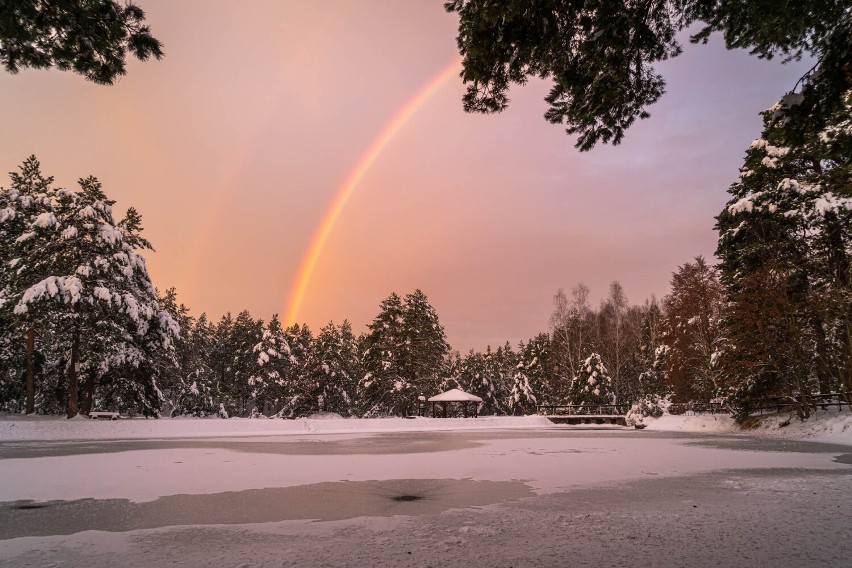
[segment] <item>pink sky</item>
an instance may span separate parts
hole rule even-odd
[[[444,13],[441,0],[305,2],[180,0],[138,0],[167,55],[162,62],[130,63],[129,74],[113,87],[96,86],[71,73],[23,70],[19,75],[0,74],[5,113],[0,148],[3,171],[10,171],[33,152],[61,186],[73,187],[77,178],[91,174],[99,178],[121,214],[131,204],[138,209],[157,252],[147,255],[151,274],[160,290],[174,285],[194,314],[249,310],[258,318],[284,312],[306,248],[340,185],[381,130],[417,91],[456,57],[456,16]],[[498,116],[466,115],[461,108],[462,82],[451,80],[423,105],[380,155],[347,204],[316,267],[298,317],[316,330],[330,320],[350,319],[358,331],[376,315],[379,302],[392,291],[403,294],[421,287],[436,307],[453,346],[462,350],[523,340],[546,329],[554,292],[584,281],[598,302],[612,280],[620,280],[631,302],[666,293],[672,270],[697,255],[712,256],[715,246],[714,222],[749,142],[760,134],[759,112],[792,87],[805,65],[760,61],[742,52],[726,52],[716,37],[710,46],[687,46],[685,55],[662,65],[669,91],[647,120],[631,128],[623,145],[580,154],[564,131],[543,121],[545,82],[513,89],[510,110]]]

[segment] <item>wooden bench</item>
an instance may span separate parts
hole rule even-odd
[[[115,420],[119,419],[119,412],[90,412],[88,416],[92,419]]]

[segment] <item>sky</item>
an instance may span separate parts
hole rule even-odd
[[[259,318],[290,314],[302,267],[316,233],[341,190],[372,148],[374,156],[327,234],[295,316],[316,331],[330,321],[349,320],[358,332],[376,316],[381,299],[421,288],[437,310],[452,346],[462,351],[518,342],[546,330],[555,292],[584,282],[596,304],[617,279],[633,304],[666,294],[673,270],[698,255],[712,258],[715,247],[714,216],[721,210],[749,143],[760,135],[760,111],[791,89],[808,64],[758,60],[741,51],[726,51],[718,36],[705,46],[687,46],[682,56],[657,66],[668,82],[667,95],[650,109],[652,117],[633,125],[622,144],[577,152],[574,138],[544,120],[546,80],[512,88],[510,109],[498,115],[471,115],[462,111],[463,84],[455,75],[435,86],[435,78],[456,61],[457,16],[444,12],[440,0],[283,1],[139,0],[155,36],[166,45],[163,61],[129,62],[127,75],[112,87],[94,85],[72,72],[25,70],[16,75],[0,73],[4,112],[0,142],[0,167],[10,172],[32,153],[60,186],[73,188],[80,177],[97,176],[120,216],[131,205],[142,214],[145,233],[157,250],[145,256],[155,285],[162,290],[173,286],[194,315],[218,316],[246,309]],[[375,153],[377,141],[407,107],[411,115]],[[415,100],[431,82],[431,94]]]

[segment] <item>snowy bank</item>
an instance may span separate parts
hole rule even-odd
[[[438,418],[331,419],[327,416],[297,420],[267,419],[172,418],[150,419],[143,418],[109,421],[83,419],[71,420],[56,416],[25,416],[14,414],[0,414],[0,441],[41,441],[131,439],[162,439],[290,435],[438,431],[461,431],[495,429],[537,429],[554,426],[547,418],[540,416],[510,417]]]
[[[646,419],[647,429],[651,431],[732,434],[741,434],[794,439],[809,439],[847,444],[852,444],[852,415],[849,411],[821,410],[805,421],[801,421],[792,412],[754,417],[747,428],[740,427],[728,414],[665,415],[657,419]]]

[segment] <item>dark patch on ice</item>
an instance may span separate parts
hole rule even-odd
[[[10,505],[10,509],[21,510],[30,510],[41,509],[49,507],[49,503],[31,502],[17,502]]]
[[[398,495],[393,497],[392,496],[392,500],[399,502],[407,502],[416,501],[422,499],[422,496],[412,495]]]
[[[852,465],[852,453],[844,453],[846,454],[841,454],[835,457],[834,460],[835,462],[840,463]]]
[[[846,453],[850,452],[850,446],[841,444],[796,440],[736,437],[727,437],[725,438],[687,442],[687,445],[717,449],[785,453],[789,452],[800,453]]]
[[[66,535],[89,530],[117,532],[173,526],[191,525],[265,523],[289,520],[333,521],[361,517],[383,517],[439,514],[450,509],[460,509],[514,501],[535,495],[530,487],[520,481],[478,481],[467,479],[402,479],[385,481],[331,482],[289,487],[258,489],[210,494],[164,496],[153,501],[136,503],[123,499],[84,499],[72,501],[50,501],[49,507],[33,508],[31,500],[0,503],[0,540],[28,536]]]

